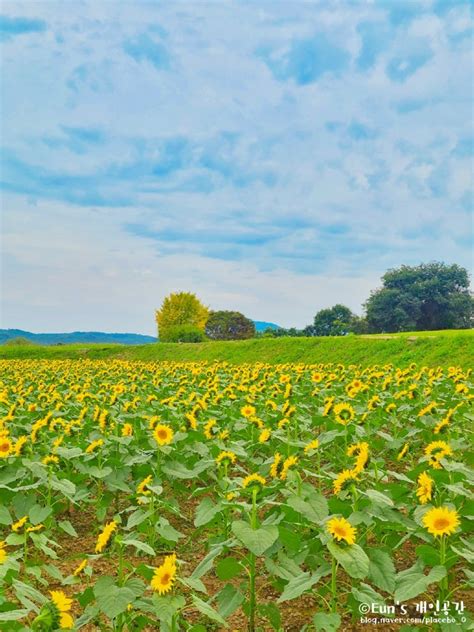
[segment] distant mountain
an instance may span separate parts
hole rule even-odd
[[[50,345],[80,343],[114,343],[131,345],[142,344],[157,342],[155,337],[145,335],[129,333],[78,332],[66,333],[43,333],[37,334],[22,330],[16,329],[0,329],[0,345],[13,338],[25,338],[37,344]]]
[[[257,332],[262,332],[269,328],[272,329],[280,329],[280,326],[273,323],[262,321],[254,321],[255,327]]]
[[[25,338],[37,344],[48,345],[68,344],[81,343],[85,344],[94,343],[113,343],[131,345],[154,343],[158,341],[155,337],[146,335],[130,333],[79,332],[63,333],[34,333],[18,329],[0,329],[0,344],[3,344],[9,340],[17,338]],[[268,328],[275,329],[279,329],[279,326],[273,323],[261,321],[254,321],[257,332],[263,332]]]

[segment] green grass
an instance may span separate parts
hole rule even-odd
[[[456,365],[466,368],[472,366],[474,354],[474,330],[420,332],[384,335],[308,338],[253,339],[244,341],[220,342],[209,342],[194,344],[183,344],[161,343],[132,346],[113,344],[81,344],[58,346],[21,345],[0,346],[0,359],[38,358],[53,359],[72,358],[104,359],[113,358],[128,360],[159,361],[169,360],[176,361],[227,361],[233,363],[258,362],[279,363],[294,362],[313,363],[328,362],[363,365],[392,363],[403,367],[413,362],[422,365],[433,366],[437,365],[446,366]]]

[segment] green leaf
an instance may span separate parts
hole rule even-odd
[[[364,603],[381,605],[385,604],[384,598],[378,593],[369,585],[362,582],[358,588],[354,587],[351,591],[356,600],[360,603]]]
[[[313,623],[317,632],[337,632],[341,624],[341,618],[339,614],[335,613],[320,613],[315,614],[313,618]]]
[[[222,551],[222,546],[217,546],[209,551],[209,552],[198,565],[194,570],[190,577],[198,579],[201,577],[211,569],[213,565],[214,560]]]
[[[267,525],[254,530],[247,522],[240,520],[238,521],[234,521],[231,526],[233,532],[240,541],[253,553],[258,556],[262,555],[278,538],[278,528],[274,525]]]
[[[58,521],[58,526],[65,532],[73,537],[78,537],[78,535],[75,529],[68,519],[63,521]]]
[[[440,556],[439,552],[440,551],[429,545],[425,544],[417,547],[416,552],[417,556],[427,565],[433,567],[440,564]]]
[[[382,590],[391,594],[392,594],[395,589],[395,583],[396,571],[392,559],[388,553],[379,549],[369,549],[369,577],[373,584]]]
[[[395,593],[395,601],[403,602],[413,598],[426,591],[429,585],[440,580],[446,576],[446,570],[444,566],[437,566],[431,569],[427,576],[421,573],[419,561],[414,566],[398,574]]]
[[[280,612],[278,608],[275,603],[270,602],[266,604],[262,604],[258,606],[258,612],[269,621],[273,629],[279,632],[283,630],[281,623],[281,617]]]
[[[16,610],[11,610],[4,612],[0,612],[0,621],[14,621],[25,617],[29,614],[30,610],[28,609],[14,609]]]
[[[0,524],[4,525],[8,525],[12,523],[12,519],[9,511],[6,506],[2,505],[0,505]]]
[[[29,512],[29,519],[32,525],[37,525],[43,522],[52,512],[51,507],[43,507],[38,504],[34,504],[30,509]]]
[[[239,561],[235,558],[231,557],[227,557],[219,561],[216,567],[216,573],[220,580],[228,580],[238,575],[242,572],[243,568]]]
[[[319,523],[327,517],[328,513],[328,508],[326,499],[321,495],[308,501],[304,500],[300,497],[295,495],[289,497],[287,501],[288,504],[291,508],[305,516],[308,520],[314,523]]]
[[[379,505],[384,505],[392,507],[394,506],[393,500],[386,495],[376,490],[371,489],[364,492],[374,504]]]
[[[196,511],[196,515],[194,521],[195,527],[199,527],[204,525],[211,521],[220,510],[222,508],[218,505],[214,504],[210,498],[204,498],[198,506]]]
[[[176,530],[169,522],[165,517],[161,517],[159,521],[155,526],[156,530],[164,539],[169,541],[175,543],[181,538],[184,537],[182,533]]]
[[[94,588],[94,593],[97,599],[97,603],[100,609],[105,615],[111,619],[126,611],[128,604],[132,602],[135,597],[134,593],[130,588],[117,586],[113,583],[110,583],[110,577],[105,577],[98,580]]]
[[[150,511],[145,511],[142,509],[138,509],[132,513],[129,517],[127,522],[126,529],[131,529],[140,524],[149,517],[153,513]]]
[[[218,594],[216,598],[219,613],[223,618],[227,618],[241,605],[245,598],[245,596],[231,584],[227,584]]]
[[[346,547],[341,546],[330,540],[327,545],[330,552],[346,571],[350,576],[356,579],[363,579],[369,574],[369,559],[366,554],[360,546],[356,544],[350,545]]]
[[[210,619],[222,625],[227,628],[228,626],[226,622],[222,616],[208,604],[195,595],[192,595],[192,600],[195,606],[199,611]]]
[[[172,461],[162,466],[163,472],[170,476],[175,478],[186,479],[191,479],[197,476],[206,469],[207,469],[209,465],[206,461],[202,461],[195,465],[193,469],[188,469],[181,463],[177,461]]]
[[[152,556],[155,556],[155,552],[153,548],[149,545],[145,543],[135,539],[125,539],[121,541],[123,544],[128,546],[132,546],[136,549],[145,553]]]
[[[320,578],[318,575],[313,575],[308,572],[304,572],[298,576],[291,579],[286,586],[281,596],[278,598],[277,603],[281,603],[299,597],[303,593],[311,588]]]
[[[50,482],[52,489],[59,491],[69,498],[72,499],[72,498],[76,492],[76,486],[70,480],[66,479],[59,479],[55,477],[51,477]]]
[[[154,612],[161,622],[170,625],[173,617],[179,610],[183,608],[186,602],[183,596],[163,596],[153,595],[152,599],[154,608]]]

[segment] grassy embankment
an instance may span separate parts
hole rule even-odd
[[[273,363],[299,362],[310,363],[330,362],[363,365],[392,363],[403,367],[413,362],[422,365],[433,366],[437,365],[448,366],[456,365],[466,368],[473,365],[474,351],[474,330],[421,332],[386,335],[304,338],[255,339],[243,341],[221,342],[210,342],[195,344],[181,344],[161,343],[132,346],[113,344],[79,344],[59,346],[19,345],[0,345],[0,359],[34,358],[39,359],[83,358],[100,359],[114,358],[127,360],[160,361],[170,360],[175,361],[227,361],[233,363],[255,362],[259,361]]]

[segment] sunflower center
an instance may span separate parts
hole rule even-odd
[[[443,530],[450,526],[450,521],[446,518],[443,517],[439,518],[434,521],[434,525],[435,529],[439,530]]]
[[[158,437],[162,439],[166,439],[167,437],[167,432],[164,430],[159,430],[158,433]]]
[[[166,573],[162,575],[161,579],[161,583],[162,585],[166,585],[170,580],[171,579],[171,575],[168,573]]]
[[[341,526],[337,526],[334,528],[335,534],[341,537],[345,537],[347,534],[347,532],[345,528]]]
[[[4,452],[8,451],[10,446],[9,443],[5,442],[4,442],[0,444],[0,452]]]

